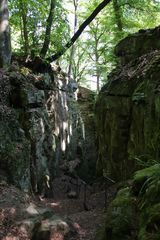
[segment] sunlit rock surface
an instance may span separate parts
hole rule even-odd
[[[85,124],[86,118],[80,109],[81,103],[77,104],[76,97],[77,85],[73,80],[69,82],[66,76],[61,70],[57,71],[53,70],[50,74],[35,74],[26,68],[14,65],[5,71],[3,70],[0,71],[0,122],[0,167],[7,173],[9,177],[8,181],[26,191],[31,191],[48,196],[53,196],[52,185],[53,178],[61,172],[60,166],[71,161],[80,161],[80,167],[79,176],[89,181],[93,176],[95,172],[95,164],[96,158],[95,149],[89,152],[93,154],[87,156],[86,153],[94,143],[94,129],[89,130],[89,134],[85,129],[89,126]],[[92,115],[92,119],[89,123],[90,127],[94,125],[93,120],[93,104],[94,98],[92,97],[85,100],[86,111]],[[73,174],[74,176],[78,174],[76,170]],[[88,133],[91,137],[92,141],[89,140]],[[86,172],[83,170],[87,165]],[[90,119],[89,114],[87,119]]]

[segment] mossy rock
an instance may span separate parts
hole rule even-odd
[[[120,190],[115,199],[111,203],[107,211],[106,216],[106,221],[105,228],[100,230],[97,235],[97,240],[156,240],[160,240],[160,198],[159,201],[154,196],[154,192],[151,196],[151,200],[146,201],[146,204],[141,207],[141,203],[142,199],[146,200],[146,192],[139,194],[136,198],[133,194],[132,187],[127,187]],[[157,172],[159,170],[159,166],[158,164],[148,168],[139,171],[135,173],[134,180],[144,181],[147,177],[150,178],[154,175],[156,180]]]
[[[159,203],[147,208],[145,208],[142,212],[142,213],[140,217],[140,228],[139,232],[138,237],[139,240],[159,240],[160,238],[160,203]]]
[[[131,196],[130,191],[131,190],[127,187],[128,188],[121,189],[118,193],[116,197],[112,202],[110,205],[106,215],[107,215],[106,223],[105,228],[103,235],[100,239],[101,240],[128,240],[135,239],[135,235],[136,223],[134,200]]]
[[[4,118],[4,120],[0,122],[0,155],[0,165],[3,170],[9,175],[9,181],[18,187],[19,187],[24,190],[29,191],[30,189],[30,170],[29,172],[30,166],[30,145],[28,140],[26,139],[25,134],[18,122],[15,115],[14,115],[9,118]]]

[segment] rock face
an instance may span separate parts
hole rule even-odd
[[[61,74],[55,73],[42,75],[35,75],[29,73],[25,75],[17,70],[13,69],[9,72],[1,72],[1,85],[5,83],[8,93],[4,93],[3,85],[1,90],[5,98],[1,104],[2,109],[1,114],[1,133],[0,138],[1,142],[0,157],[2,169],[6,171],[10,177],[10,182],[12,182],[17,186],[27,190],[31,189],[35,192],[43,193],[50,188],[50,183],[56,172],[56,167],[57,161],[61,160],[62,153],[65,153],[67,142],[67,137],[70,136],[70,117],[68,111],[68,99],[69,95],[67,92],[68,88],[66,80]],[[20,71],[27,71],[25,68]]]
[[[155,50],[160,50],[160,41],[158,40],[160,35],[160,28],[159,26],[153,29],[143,30],[141,30],[137,33],[130,35],[121,41],[120,42],[116,47],[115,50],[116,55],[119,57],[122,64],[126,64],[130,61],[135,59],[136,58]]]
[[[80,121],[82,125],[82,133],[83,141],[79,143],[79,147],[78,151],[80,151],[80,149],[81,145],[83,150],[82,153],[82,161],[78,169],[78,172],[82,179],[86,180],[88,183],[88,181],[92,181],[95,176],[96,168],[97,155],[96,140],[95,142],[96,136],[95,127],[94,108],[95,96],[93,92],[90,90],[83,87],[79,87],[78,90],[78,108],[80,112]]]
[[[84,164],[87,160],[84,159],[84,135],[83,137],[84,126],[80,111],[76,102],[75,93],[78,85],[74,82],[69,82],[63,73],[53,68],[51,74],[33,74],[27,69],[14,66],[7,71],[1,70],[0,73],[0,157],[0,165],[2,170],[9,176],[8,181],[24,190],[29,191],[32,189],[33,192],[50,195],[52,194],[52,179],[58,174],[60,165],[70,161],[78,160]],[[91,156],[91,161],[95,164],[95,159]]]
[[[158,161],[160,154],[159,148],[160,142],[160,121],[160,82],[159,78],[160,70],[160,43],[159,38],[160,32],[159,28],[143,31],[129,36],[120,42],[116,48],[116,52],[123,64],[113,71],[108,78],[108,82],[102,89],[99,95],[96,105],[96,118],[98,141],[98,158],[97,169],[99,174],[111,177],[115,180],[123,180],[129,178],[134,171],[139,166],[139,162],[147,164],[147,161]]]

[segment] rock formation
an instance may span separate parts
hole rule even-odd
[[[95,142],[96,137],[95,122],[94,114],[94,110],[95,106],[94,105],[95,101],[95,97],[94,93],[90,90],[83,87],[79,87],[78,90],[78,108],[80,112],[82,127],[83,138],[82,145],[83,150],[82,152],[83,158],[81,163],[78,169],[78,172],[81,177],[88,182],[89,180],[91,183],[96,174],[96,167],[97,155],[96,140]]]
[[[141,164],[153,161],[158,161],[160,156],[159,146],[160,144],[160,124],[159,120],[160,114],[160,82],[159,78],[160,70],[160,43],[159,39],[160,31],[159,27],[154,29],[141,31],[140,32],[129,36],[120,42],[116,48],[116,53],[120,58],[121,64],[109,75],[107,84],[102,89],[99,95],[96,105],[96,115],[98,143],[98,158],[97,169],[99,174],[111,177],[115,180],[124,180],[129,178],[132,174]]]
[[[160,220],[159,215],[159,209],[160,203],[159,199],[160,189],[159,183],[160,175],[160,168],[159,164],[160,154],[160,80],[160,43],[159,39],[160,33],[160,28],[159,27],[149,30],[141,30],[137,33],[129,36],[121,41],[117,46],[115,52],[120,58],[120,65],[112,72],[108,78],[108,83],[102,88],[96,104],[97,117],[96,117],[98,136],[98,159],[97,168],[99,173],[105,177],[110,177],[117,181],[121,181],[120,189],[115,198],[108,207],[106,214],[106,220],[104,228],[97,236],[97,240],[126,240],[128,239],[133,240],[160,239],[160,235],[159,224]],[[133,174],[136,169],[145,167],[151,166],[140,170]],[[130,181],[122,181],[130,178]]]
[[[83,133],[85,128],[83,121],[83,117],[76,102],[76,97],[75,92],[78,86],[74,81],[68,82],[67,78],[63,72],[54,65],[50,73],[40,74],[32,73],[29,69],[22,67],[20,68],[15,64],[7,70],[0,71],[0,123],[0,164],[1,168],[8,178],[9,182],[26,191],[32,191],[41,194],[52,195],[52,179],[58,174],[60,170],[59,166],[70,161],[75,161],[78,157],[82,166],[85,165],[85,161],[90,161],[84,159],[84,145],[85,138]],[[91,155],[92,169],[95,162],[96,154],[93,158]],[[83,177],[87,177],[87,170]]]

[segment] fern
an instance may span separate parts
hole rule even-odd
[[[153,204],[153,202],[155,203],[159,202],[160,190],[160,167],[157,163],[157,167],[154,168],[154,171],[151,176],[147,178],[147,179],[142,186],[140,191],[139,194],[141,200],[140,201],[140,207],[141,209],[147,206],[149,206]]]

